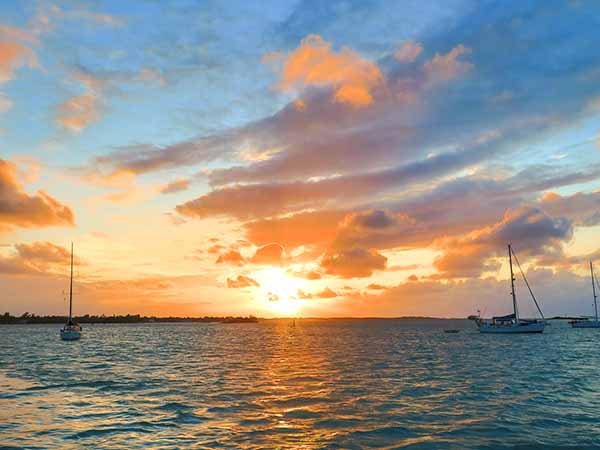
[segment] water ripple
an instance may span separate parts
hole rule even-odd
[[[467,322],[375,320],[301,320],[293,328],[288,321],[273,321],[244,325],[195,324],[94,325],[86,328],[83,340],[77,343],[60,342],[56,326],[0,326],[0,448],[192,448],[471,449],[571,449],[596,448],[600,441],[597,413],[600,409],[600,375],[597,342],[600,337],[594,330],[572,330],[558,323],[541,336],[487,336],[476,333]],[[445,327],[463,328],[462,334],[448,335],[442,331]]]

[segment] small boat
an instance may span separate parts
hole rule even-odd
[[[458,333],[461,331],[458,329],[445,329],[444,331],[445,333],[454,334]]]
[[[70,279],[69,302],[69,314],[67,323],[63,327],[60,331],[60,335],[62,340],[71,341],[80,339],[82,330],[81,326],[73,321],[72,316],[73,278],[73,243],[71,246],[70,273]]]
[[[482,319],[479,315],[469,317],[475,321],[480,333],[500,334],[531,333],[543,333],[546,323],[542,312],[523,272],[516,256],[513,251],[512,247],[509,243],[508,248],[511,280],[511,293],[513,304],[513,313],[508,315],[495,317],[491,319]],[[521,273],[534,302],[542,319],[523,319],[519,317],[517,301],[515,290],[515,278],[513,270],[513,255],[518,265]]]
[[[590,260],[590,268],[594,306],[595,316],[593,321],[587,318],[570,321],[571,326],[574,328],[600,328],[600,322],[598,318],[597,297],[596,290],[596,286],[597,280],[594,273],[593,264]]]

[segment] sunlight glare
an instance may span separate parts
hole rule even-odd
[[[302,302],[297,297],[298,290],[304,288],[305,280],[291,277],[281,268],[270,268],[254,272],[251,276],[258,281],[261,287],[257,291],[260,297],[256,299],[265,303],[265,308],[270,310],[277,315],[289,316],[297,314]]]

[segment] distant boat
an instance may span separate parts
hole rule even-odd
[[[511,278],[511,293],[513,304],[513,313],[508,315],[496,317],[487,320],[477,316],[470,316],[476,323],[480,333],[508,334],[517,333],[542,333],[546,324],[544,318],[543,314],[516,257],[510,244],[508,246],[510,272]],[[519,316],[517,301],[515,290],[515,278],[513,270],[513,255],[519,267],[521,273],[536,306],[543,320],[532,319],[534,320],[522,319]]]
[[[444,331],[445,333],[452,334],[458,333],[461,331],[458,329],[445,329]]]
[[[597,297],[596,290],[596,286],[597,280],[594,273],[593,264],[590,260],[590,268],[592,288],[594,303],[594,307],[595,315],[594,320],[585,319],[575,320],[570,322],[573,328],[600,328],[600,322],[598,318]]]
[[[82,330],[81,326],[73,322],[72,316],[73,282],[73,244],[71,244],[70,274],[70,280],[69,303],[69,314],[67,323],[63,327],[60,331],[60,335],[62,340],[72,341],[80,339]]]

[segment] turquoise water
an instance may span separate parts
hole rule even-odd
[[[158,324],[85,326],[81,342],[60,342],[57,326],[0,326],[0,447],[37,448],[349,448],[463,449],[468,448],[591,448],[600,442],[600,330],[574,330],[556,322],[542,335],[499,336],[478,334],[467,321],[452,322],[385,320],[309,320],[296,322],[272,321],[255,324]],[[443,328],[462,327],[460,334],[444,334]]]

